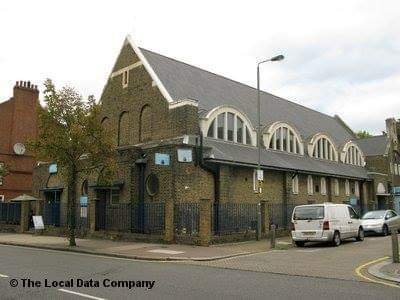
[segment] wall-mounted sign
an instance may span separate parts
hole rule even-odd
[[[83,207],[87,207],[88,203],[88,197],[86,196],[81,196],[80,199],[80,206]]]
[[[357,198],[350,198],[349,200],[349,204],[352,206],[357,206]]]
[[[181,162],[192,162],[192,149],[178,149],[178,161]]]
[[[50,174],[54,174],[57,173],[57,164],[50,164],[49,167],[49,172]]]
[[[168,154],[159,153],[155,153],[155,164],[158,165],[166,165],[166,166],[170,165],[170,155]]]
[[[259,181],[263,181],[264,179],[264,174],[263,170],[261,170],[257,169],[257,180]]]

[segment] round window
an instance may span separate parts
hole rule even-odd
[[[154,174],[152,173],[147,177],[146,182],[146,188],[148,195],[153,196],[157,194],[159,190],[159,182],[158,177]]]

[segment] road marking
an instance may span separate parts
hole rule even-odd
[[[399,288],[400,288],[400,286],[395,284],[388,283],[383,281],[373,279],[362,274],[361,270],[366,267],[372,264],[377,263],[381,261],[385,260],[389,258],[388,256],[384,256],[386,257],[379,258],[361,265],[355,269],[356,274],[360,277],[367,280],[372,282],[381,284],[392,287]]]
[[[162,249],[155,249],[153,250],[149,250],[146,252],[154,253],[169,254],[174,255],[186,253],[183,251],[178,251]]]
[[[76,292],[64,289],[58,289],[58,291],[59,291],[75,295],[80,296],[86,298],[98,300],[106,300],[106,298],[102,298],[93,296],[86,294]]]
[[[8,278],[9,276],[8,275],[0,274],[0,278]]]
[[[321,249],[312,249],[310,250],[295,250],[296,252],[309,253],[317,252],[323,250]]]

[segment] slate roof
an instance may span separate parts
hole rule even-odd
[[[159,78],[174,100],[192,99],[198,101],[199,111],[207,112],[216,107],[222,105],[230,105],[245,113],[249,117],[254,127],[257,123],[257,117],[256,102],[257,90],[252,87],[179,61],[141,48],[142,53],[146,58]],[[343,144],[347,141],[355,137],[335,118],[265,92],[261,92],[261,96],[262,124],[267,125],[277,121],[284,121],[295,127],[299,132],[304,140],[320,132],[326,133],[333,138],[333,140],[337,146]]]
[[[359,178],[368,179],[367,171],[365,168],[331,161],[311,158],[307,155],[303,156],[265,149],[262,149],[261,156],[261,163],[263,167],[274,169],[288,170],[325,175],[331,175],[354,178]],[[258,149],[255,147],[232,143],[209,138],[204,138],[204,146],[210,148],[208,154],[209,158],[215,162],[239,164],[243,165],[256,166],[258,155]]]
[[[383,155],[385,154],[387,149],[388,143],[389,142],[386,135],[378,135],[380,136],[375,136],[356,140],[356,142],[361,148],[363,152],[366,156],[372,156]]]

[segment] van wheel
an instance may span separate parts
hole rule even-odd
[[[382,234],[383,236],[387,236],[389,233],[389,231],[387,225],[385,224],[382,229]]]
[[[358,235],[356,239],[358,241],[363,241],[364,239],[364,232],[363,228],[360,227],[358,231]]]
[[[295,245],[298,247],[304,247],[305,243],[304,241],[295,241]]]
[[[340,245],[341,244],[340,233],[337,231],[335,231],[334,234],[332,241],[332,245],[336,247]]]

